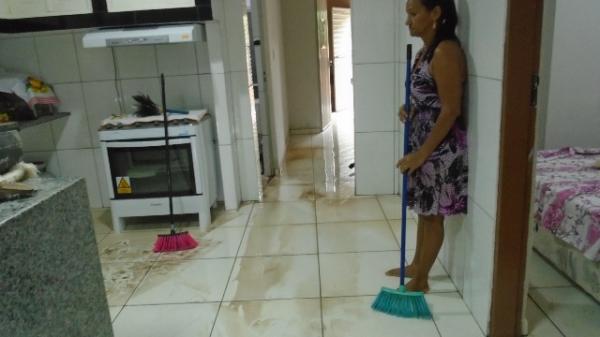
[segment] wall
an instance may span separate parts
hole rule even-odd
[[[446,238],[440,258],[483,331],[487,332],[490,313],[496,215],[503,65],[503,51],[507,5],[505,0],[457,0],[460,20],[459,35],[467,54],[469,70],[467,101],[468,111],[469,163],[470,167],[469,186],[469,214],[464,217],[456,217],[448,220],[446,226]],[[416,53],[423,43],[409,36],[405,23],[405,0],[383,0],[375,3],[368,0],[352,0],[354,53],[356,188],[357,194],[391,194],[400,192],[400,178],[394,163],[401,157],[402,145],[402,128],[397,117],[398,108],[404,102],[405,56],[405,44],[411,42]]]
[[[323,126],[321,119],[321,103],[320,98],[319,75],[316,22],[316,8],[315,1],[281,1],[281,7],[283,30],[287,94],[289,118],[289,126],[292,133],[302,130],[311,130],[319,133]]]
[[[287,92],[285,62],[284,45],[281,9],[281,2],[278,0],[263,0],[263,25],[264,33],[263,37],[264,43],[264,52],[263,59],[267,75],[267,85],[269,93],[269,107],[271,115],[271,132],[274,136],[273,141],[274,160],[277,168],[281,167],[285,158],[288,137],[290,125],[289,121],[287,105]]]
[[[22,135],[27,160],[45,160],[49,162],[48,170],[56,175],[85,177],[91,207],[109,207],[108,190],[96,132],[102,120],[119,111],[114,80],[114,66],[110,48],[84,49],[81,42],[84,31],[61,31],[3,36],[0,42],[0,66],[40,76],[53,85],[62,103],[59,110],[71,112],[71,117],[23,130]],[[211,77],[206,43],[202,41],[195,44],[120,47],[114,50],[120,74],[118,84],[122,89],[126,111],[133,112],[131,96],[139,92],[148,93],[155,102],[160,102],[159,73],[165,73],[166,81],[167,101],[170,107],[193,108],[210,106],[212,99]]]
[[[397,144],[400,134],[400,124],[397,117],[397,108],[400,104],[402,87],[398,85],[397,78],[403,78],[400,61],[403,54],[396,54],[400,47],[398,17],[403,0],[382,0],[375,2],[367,0],[352,0],[353,61],[355,150],[356,193],[360,195],[393,194],[399,192],[395,164],[398,151]]]
[[[469,213],[466,217],[453,219],[446,226],[447,235],[441,256],[443,262],[449,271],[481,328],[488,333],[490,314],[494,256],[499,155],[502,89],[507,4],[505,0],[459,0],[458,7],[460,20],[459,35],[467,52],[469,68],[468,114],[469,160],[470,169],[469,180]]]
[[[597,66],[597,55],[600,55],[600,41],[597,34],[598,21],[597,14],[600,10],[600,2],[591,0],[575,0],[567,2],[553,0],[551,5],[555,6],[554,26],[544,30],[544,39],[549,45],[543,47],[543,52],[551,51],[549,68],[549,72],[541,72],[541,81],[548,86],[546,94],[540,93],[540,108],[545,107],[538,112],[545,115],[544,142],[544,148],[555,148],[567,146],[596,147],[600,146],[600,96],[598,92],[600,85],[600,73]],[[572,66],[577,63],[577,67]]]
[[[219,88],[214,91],[224,94],[215,103],[216,114],[221,117],[222,123],[217,123],[217,128],[219,147],[222,162],[229,163],[227,172],[223,172],[223,183],[225,187],[225,205],[227,209],[237,208],[240,200],[258,200],[261,188],[258,158],[258,145],[256,129],[256,112],[250,100],[250,91],[252,86],[249,76],[246,50],[249,42],[245,25],[247,21],[247,14],[246,1],[240,0],[212,0],[212,6],[214,21],[207,23],[208,39],[210,55],[214,84]]]

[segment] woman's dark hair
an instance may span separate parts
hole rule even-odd
[[[451,40],[459,42],[458,38],[456,35],[456,28],[458,21],[457,11],[454,0],[420,0],[423,6],[427,8],[430,11],[439,6],[441,10],[441,15],[437,22],[437,26],[438,28],[435,36],[427,51],[425,52],[424,59],[429,61],[433,58],[433,54],[440,42],[447,40]]]

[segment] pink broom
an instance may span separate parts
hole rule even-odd
[[[159,234],[152,250],[157,253],[160,252],[168,252],[181,251],[195,248],[198,246],[198,242],[192,237],[190,233],[186,231],[182,232],[177,232],[173,216],[172,185],[172,178],[170,160],[169,138],[168,129],[168,122],[165,93],[165,85],[164,74],[161,74],[162,108],[163,106],[163,121],[165,136],[165,144],[166,164],[168,184],[169,210],[171,229],[169,234]]]

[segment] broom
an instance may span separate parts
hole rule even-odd
[[[413,318],[431,318],[431,313],[429,309],[423,292],[416,292],[408,291],[405,286],[406,230],[407,204],[408,173],[404,173],[402,193],[401,248],[400,267],[401,271],[400,280],[400,288],[394,289],[383,287],[371,306],[373,310],[400,317]],[[406,91],[404,108],[408,114],[411,110],[410,104],[411,88],[411,73],[412,51],[412,44],[407,45],[407,67],[405,87]],[[409,119],[407,118],[405,122],[404,135],[404,156],[410,152],[409,143]]]
[[[166,106],[165,83],[164,74],[161,74],[161,88],[163,115],[163,122],[165,137],[165,149],[166,165],[168,185],[169,211],[169,216],[171,227],[170,234],[159,234],[154,245],[153,251],[157,253],[160,252],[171,252],[192,249],[198,246],[198,242],[192,237],[190,233],[186,231],[177,233],[174,221],[173,212],[172,187],[172,176],[170,160],[169,134],[168,131],[168,114]]]

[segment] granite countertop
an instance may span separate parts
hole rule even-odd
[[[21,182],[31,186],[36,190],[32,197],[9,201],[0,203],[0,227],[4,225],[8,220],[17,217],[21,214],[44,201],[80,180],[83,178],[43,177],[38,177]]]

